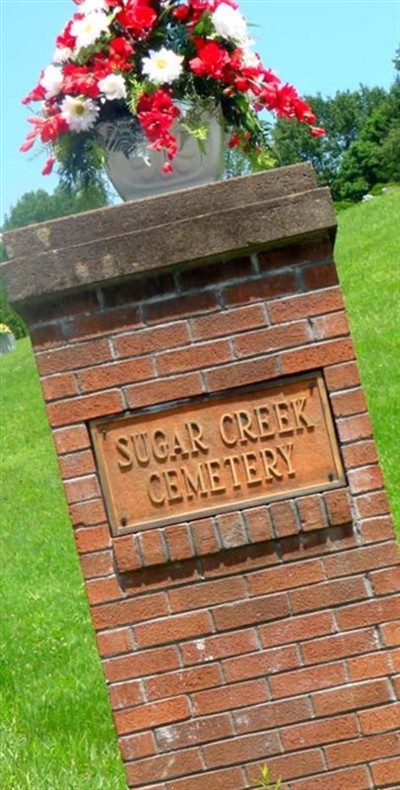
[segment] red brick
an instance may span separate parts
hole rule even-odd
[[[191,346],[169,352],[161,353],[156,356],[156,362],[160,375],[168,375],[194,369],[200,369],[207,366],[219,365],[232,359],[232,355],[230,347],[229,341],[225,340],[217,340],[206,343]]]
[[[324,340],[349,334],[350,332],[346,315],[343,310],[335,313],[331,313],[327,315],[319,316],[311,319],[311,325],[314,331],[315,340]]]
[[[98,308],[98,300],[96,290],[94,289],[90,291],[84,291],[72,293],[62,293],[62,295],[52,297],[46,294],[46,302],[37,302],[24,307],[24,316],[29,323],[40,324],[46,324],[49,320],[54,321],[63,317],[79,313],[91,311]]]
[[[256,623],[262,623],[287,616],[289,611],[287,594],[279,594],[266,596],[249,600],[240,600],[235,603],[217,607],[213,611],[213,617],[218,631],[237,629],[243,626],[250,625]]]
[[[76,395],[78,391],[76,376],[72,373],[63,373],[47,377],[41,379],[41,384],[43,392],[44,398],[47,402],[70,396]]]
[[[142,559],[139,550],[138,537],[135,535],[127,535],[125,536],[120,536],[113,539],[113,550],[119,571],[122,573],[130,571],[134,571],[142,568]]]
[[[299,526],[297,521],[296,512],[293,503],[289,502],[277,502],[269,506],[269,513],[272,519],[273,524],[276,536],[281,538],[289,535],[296,534],[299,530]]]
[[[98,607],[92,610],[92,618],[94,627],[98,630],[128,624],[141,622],[157,615],[161,617],[168,612],[166,597],[163,593],[157,593],[132,600],[128,599],[115,604],[106,604]]]
[[[331,401],[334,414],[337,418],[345,417],[356,414],[362,413],[366,411],[367,407],[363,391],[359,388],[333,394],[331,397]]]
[[[346,468],[349,469],[356,467],[363,466],[377,462],[378,458],[375,444],[373,440],[366,440],[344,446],[342,449],[343,457]]]
[[[47,349],[53,346],[60,346],[65,344],[65,337],[62,326],[55,324],[50,324],[40,327],[35,327],[30,326],[29,331],[30,338],[35,352],[38,351]]]
[[[337,662],[318,666],[314,666],[300,669],[290,672],[286,672],[281,675],[273,676],[269,678],[269,682],[273,698],[288,697],[329,687],[338,685],[345,682],[346,678],[345,669],[343,662]]]
[[[87,315],[78,315],[67,320],[66,325],[66,330],[68,335],[71,340],[108,334],[113,332],[120,331],[124,328],[128,328],[140,325],[141,322],[138,307],[120,307],[120,308],[103,310],[100,312],[92,312]]]
[[[113,343],[117,357],[134,357],[142,355],[187,344],[190,340],[187,323],[182,321],[163,326],[140,330],[124,334],[113,339]]]
[[[152,732],[144,732],[138,734],[124,737],[119,739],[119,745],[123,759],[126,761],[139,759],[139,758],[155,754],[156,750],[154,740],[154,736]]]
[[[86,425],[82,424],[83,425],[76,425],[65,428],[57,429],[53,431],[53,439],[55,443],[56,449],[59,454],[63,454],[85,449],[90,447],[90,439]]]
[[[144,312],[147,323],[160,323],[193,315],[205,313],[217,309],[216,294],[210,291],[202,293],[198,293],[191,295],[181,295],[151,303],[144,306]]]
[[[391,620],[396,620],[398,616],[398,601],[394,598],[380,600],[379,599],[366,601],[344,607],[337,612],[337,619],[340,630],[348,630]]]
[[[120,587],[115,577],[114,576],[103,579],[94,579],[86,582],[86,591],[89,603],[89,604],[94,605],[111,601],[117,600],[121,598],[122,592]]]
[[[195,637],[199,637],[209,634],[211,627],[209,616],[206,612],[200,612],[195,614],[171,616],[167,619],[161,620],[143,625],[139,626],[135,629],[136,637],[139,647],[143,647],[162,644]]]
[[[344,524],[352,524],[352,519],[350,498],[347,490],[338,489],[324,493],[324,499],[328,514],[328,520],[330,525],[333,526]]]
[[[214,790],[227,790],[228,786],[238,790],[245,790],[248,786],[241,769],[237,767],[214,772],[204,771],[199,775],[188,776],[180,780],[173,780],[168,782],[168,790],[210,790],[210,786]]]
[[[167,550],[160,530],[153,529],[142,532],[138,536],[140,551],[144,566],[148,566],[167,563],[168,561]]]
[[[290,592],[290,599],[293,611],[295,614],[303,612],[332,607],[345,603],[356,600],[364,599],[367,595],[364,582],[361,577],[351,577],[344,579],[321,583],[295,590]]]
[[[359,370],[355,361],[351,361],[328,367],[324,371],[325,381],[328,389],[333,392],[339,390],[347,389],[353,387],[358,386],[360,382]]]
[[[327,781],[329,781],[329,787],[342,790],[367,790],[371,787],[369,774],[367,768],[363,766],[359,766],[321,774],[291,783],[291,790],[327,790]]]
[[[98,366],[91,368],[87,368],[79,374],[79,379],[82,392],[90,392],[119,386],[125,384],[133,384],[153,377],[154,373],[152,361],[149,357],[144,357],[136,360],[114,362],[107,365]]]
[[[235,762],[245,763],[247,761],[255,759],[265,759],[274,754],[280,752],[280,742],[277,733],[271,731],[267,733],[246,735],[242,736],[237,735],[231,739],[207,745],[203,748],[203,752],[207,768],[213,768],[231,764]]]
[[[141,682],[135,680],[128,682],[109,686],[108,692],[112,708],[116,710],[127,708],[145,702],[142,689]]]
[[[372,760],[394,755],[398,753],[400,744],[399,737],[396,733],[386,733],[381,735],[376,735],[346,742],[327,746],[325,750],[328,766],[334,768],[346,765],[369,762]]]
[[[290,298],[276,300],[269,303],[269,312],[273,323],[279,323],[294,320],[298,318],[303,318],[340,310],[344,308],[343,300],[341,292],[338,287],[331,287],[318,292],[298,295],[295,295]]]
[[[250,331],[244,334],[234,338],[234,347],[239,357],[252,356],[263,353],[269,353],[274,350],[300,345],[307,343],[312,339],[307,320],[303,320],[278,326],[269,327],[254,331]]]
[[[384,484],[381,471],[378,465],[371,465],[360,469],[349,471],[348,474],[349,486],[352,493],[357,494],[382,488]]]
[[[76,544],[78,552],[85,554],[94,551],[101,551],[107,549],[111,546],[111,540],[108,527],[103,525],[104,526],[93,527],[82,529],[78,529],[75,533]]]
[[[222,290],[224,303],[229,306],[247,304],[251,302],[263,300],[294,293],[297,288],[296,276],[294,272],[287,272],[269,273],[264,277],[250,280],[244,283],[229,286]]]
[[[182,696],[141,706],[137,706],[131,709],[115,712],[114,717],[116,727],[118,734],[123,734],[146,729],[181,720],[190,718],[190,710],[188,702],[186,698]]]
[[[100,499],[72,504],[69,507],[69,512],[72,523],[75,527],[84,526],[86,527],[99,524],[102,522],[106,521],[106,514],[104,508],[103,501]]]
[[[168,551],[172,562],[178,562],[193,557],[195,553],[192,543],[188,525],[186,523],[181,525],[174,525],[165,528],[164,535],[167,542]]]
[[[277,376],[279,373],[276,357],[262,357],[260,358],[243,362],[236,362],[231,365],[226,365],[213,369],[207,370],[204,372],[207,388],[210,391],[222,390],[233,387],[237,387],[252,383],[264,381]]]
[[[112,573],[113,569],[112,553],[111,550],[103,551],[80,556],[80,561],[83,575],[85,579],[108,575]]]
[[[280,352],[280,357],[283,374],[292,374],[304,371],[323,367],[340,362],[349,360],[354,358],[354,349],[351,339],[345,338],[322,342],[292,350]]]
[[[387,515],[362,521],[361,523],[363,542],[366,543],[377,543],[387,539],[392,540],[394,539],[394,528],[393,521],[390,515]]]
[[[101,300],[104,305],[108,307],[112,307],[129,303],[137,303],[141,304],[155,296],[158,298],[162,295],[173,294],[176,290],[173,272],[169,271],[160,271],[156,273],[145,274],[141,277],[135,277],[127,281],[123,279],[119,282],[117,280],[114,284],[104,285],[101,289]]]
[[[282,743],[285,751],[292,751],[322,744],[334,742],[349,739],[358,735],[358,728],[356,714],[348,714],[342,716],[298,724],[285,728],[282,733]]]
[[[75,477],[82,475],[86,475],[95,471],[96,470],[93,454],[90,450],[85,450],[83,451],[64,455],[59,458],[59,464],[61,475],[64,479]]]
[[[326,258],[330,258],[332,254],[332,243],[328,236],[311,242],[289,244],[257,253],[260,269],[269,269],[277,267],[285,267],[292,265],[316,261]]]
[[[99,484],[96,475],[92,474],[70,480],[66,480],[64,483],[64,488],[68,503],[71,504],[78,502],[95,499],[101,495]]]
[[[178,275],[180,285],[182,290],[186,290],[196,288],[200,290],[210,285],[220,285],[223,281],[241,278],[249,278],[253,272],[253,265],[250,256],[245,256],[238,258],[234,258],[225,261],[221,261],[216,265],[203,263],[199,266],[181,269]]]
[[[216,553],[220,550],[220,546],[215,527],[212,519],[202,519],[192,523],[191,529],[196,553],[200,556]]]
[[[192,697],[193,711],[195,715],[202,715],[240,708],[266,701],[270,697],[264,680],[254,680],[222,687],[215,689],[193,693]]]
[[[378,653],[370,653],[366,655],[348,658],[347,663],[349,674],[350,681],[359,681],[381,676],[386,676],[393,672],[393,668],[389,651],[381,651]]]
[[[236,577],[216,581],[204,582],[197,584],[178,588],[169,592],[169,599],[172,612],[179,612],[194,609],[208,607],[227,601],[238,600],[246,597],[246,587],[243,579]]]
[[[109,390],[109,391],[81,397],[67,399],[49,404],[47,408],[47,412],[50,424],[56,427],[67,424],[75,423],[119,412],[124,408],[121,394],[115,390]]]
[[[317,664],[326,662],[340,658],[347,658],[352,655],[362,653],[366,653],[376,648],[376,638],[374,628],[367,628],[344,634],[336,634],[323,638],[304,642],[301,647],[302,656],[305,664]]]
[[[142,594],[144,589],[148,591],[166,590],[175,586],[186,584],[190,584],[200,579],[200,573],[198,565],[195,559],[188,560],[183,563],[175,563],[173,568],[164,565],[150,566],[137,571],[133,574],[127,574],[124,581],[127,592],[131,595]]]
[[[162,673],[179,668],[179,659],[177,651],[175,647],[170,646],[141,652],[108,660],[103,665],[106,677],[109,682],[115,682],[132,678],[141,678],[158,672]],[[109,633],[110,640],[113,633],[118,634],[125,634],[129,633],[129,643],[131,646],[131,641],[130,630],[126,629]],[[103,635],[99,634],[97,638],[100,641]]]
[[[249,539],[251,543],[257,543],[271,540],[273,536],[272,524],[269,512],[266,507],[255,507],[242,511],[246,526]]]
[[[100,655],[104,657],[130,652],[132,651],[133,647],[131,632],[129,628],[122,628],[124,629],[114,630],[97,634],[97,643]]]
[[[185,665],[197,664],[213,660],[217,660],[231,655],[236,656],[256,650],[258,646],[257,636],[254,629],[247,629],[238,631],[231,634],[216,635],[186,643],[181,646],[181,652]]]
[[[390,622],[388,623],[384,623],[380,625],[380,631],[381,631],[384,643],[387,646],[400,646],[400,622]]]
[[[134,385],[125,388],[126,397],[130,408],[137,408],[156,404],[188,397],[193,397],[203,392],[203,387],[201,377],[197,371],[180,376],[175,376],[169,379],[162,379]]]
[[[235,728],[238,733],[255,731],[281,727],[294,722],[302,721],[311,717],[311,710],[310,703],[307,697],[303,696],[288,700],[281,700],[251,707],[243,711],[233,712],[233,717],[235,724]]]
[[[400,719],[400,702],[395,702],[388,705],[385,705],[378,708],[375,707],[370,710],[361,711],[358,716],[360,723],[362,733],[366,734],[381,733],[387,730],[397,730]]]
[[[229,513],[220,515],[216,519],[216,523],[221,545],[225,549],[230,549],[247,544],[248,542],[245,526],[241,513]]]
[[[311,615],[289,618],[287,620],[262,626],[259,630],[261,639],[263,646],[267,647],[295,642],[301,642],[316,637],[331,634],[336,630],[332,612],[329,611],[325,612],[316,612]]]
[[[37,354],[36,359],[37,364],[40,375],[43,376],[54,374],[69,370],[74,371],[84,367],[91,366],[96,363],[100,364],[111,360],[111,353],[108,341],[103,339],[69,346],[61,349],[53,350]]]
[[[277,547],[276,542],[270,541],[269,543],[256,545],[249,545],[231,549],[228,555],[220,552],[217,556],[206,556],[202,561],[202,571],[205,578],[222,577],[234,573],[246,573],[259,568],[279,563],[280,559],[277,553]]]
[[[195,691],[215,687],[221,684],[223,681],[220,668],[215,664],[212,665],[179,670],[175,672],[163,672],[162,674],[149,678],[144,681],[145,688],[148,701],[158,699],[176,696],[180,694],[189,694]]]
[[[396,545],[393,543],[388,543],[378,546],[362,547],[325,558],[324,563],[325,569],[328,577],[334,577],[345,576],[376,568],[385,567],[398,562],[398,554]]]
[[[354,683],[346,685],[339,689],[324,691],[313,694],[312,698],[316,716],[330,715],[346,711],[355,711],[375,705],[380,705],[391,701],[391,693],[386,680],[381,679],[360,683]]]
[[[389,786],[395,788],[399,781],[400,773],[400,757],[397,756],[392,758],[381,760],[372,764],[371,768],[374,780],[377,787]]]
[[[192,319],[191,325],[193,336],[196,340],[203,340],[226,335],[230,336],[254,328],[265,325],[267,321],[264,308],[261,304],[256,304],[219,312]]]
[[[360,518],[368,518],[380,515],[385,515],[389,513],[389,506],[386,494],[383,490],[378,492],[368,493],[357,497],[356,501],[356,505]]]
[[[233,734],[233,730],[230,716],[227,712],[214,716],[210,716],[206,718],[200,718],[179,724],[157,729],[156,732],[156,737],[159,747],[162,752],[166,752],[208,742],[226,738]]]
[[[288,590],[292,588],[324,580],[324,575],[323,566],[320,560],[314,559],[305,562],[285,564],[280,567],[263,570],[249,575],[247,581],[250,595],[258,595],[279,590]]]
[[[322,499],[316,495],[312,495],[310,496],[302,497],[297,500],[297,506],[301,529],[306,532],[320,529],[324,529],[327,525],[327,521]]]
[[[358,441],[372,436],[372,427],[369,415],[365,414],[361,415],[352,416],[338,420],[337,425],[340,441],[344,443]]]
[[[223,662],[224,673],[226,681],[233,682],[249,679],[255,677],[266,676],[298,667],[298,655],[294,644],[286,647],[281,647],[270,650],[260,651],[242,656],[228,659]]]
[[[314,289],[336,285],[338,282],[338,278],[335,265],[333,262],[316,263],[312,265],[302,267],[302,273],[304,284],[306,289]]]

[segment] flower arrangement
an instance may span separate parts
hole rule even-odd
[[[20,150],[26,153],[38,139],[51,150],[42,172],[49,175],[56,161],[61,167],[61,175],[68,180],[87,184],[93,174],[104,166],[107,154],[95,132],[100,123],[120,116],[134,120],[145,139],[145,148],[164,152],[162,169],[165,174],[171,173],[178,146],[174,127],[176,123],[202,143],[208,134],[201,117],[205,107],[214,108],[229,136],[229,147],[236,147],[260,160],[267,149],[265,125],[258,115],[263,110],[272,111],[278,117],[294,118],[311,126],[311,136],[323,135],[324,130],[314,125],[316,120],[308,104],[302,100],[293,86],[283,83],[273,71],[263,65],[235,0],[74,0],[76,11],[57,38],[52,62],[42,72],[35,88],[24,98],[22,103],[41,102],[39,113],[28,120],[32,127]]]

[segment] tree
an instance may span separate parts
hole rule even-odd
[[[47,221],[55,218],[105,206],[108,202],[106,190],[102,185],[98,185],[85,192],[81,191],[67,190],[59,185],[52,194],[40,189],[24,194],[5,217],[1,231],[4,232],[29,225]],[[5,323],[11,328],[17,338],[27,335],[25,324],[8,303],[3,284],[0,277],[0,323]],[[6,258],[4,246],[1,242],[0,249],[0,262],[4,262]]]

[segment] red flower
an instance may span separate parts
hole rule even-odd
[[[223,79],[224,75],[224,70],[231,60],[228,52],[216,42],[207,42],[201,39],[196,39],[196,45],[198,52],[198,56],[189,61],[189,66],[196,75],[211,77],[215,79]]]
[[[71,28],[75,18],[82,15],[75,15],[75,17],[68,22],[64,28],[61,34],[57,36],[55,44],[57,48],[67,48],[74,49],[76,42],[76,37],[71,34]]]
[[[91,69],[87,66],[82,66],[80,67],[73,64],[67,64],[64,68],[64,73],[63,92],[70,95],[83,95],[92,98],[96,98],[100,93],[97,82],[97,78]]]
[[[157,19],[157,13],[151,6],[151,0],[131,0],[125,9],[116,15],[116,21],[128,30],[133,32],[133,35],[139,40],[147,38],[152,30]]]
[[[168,175],[169,173],[170,175],[173,171],[173,168],[170,162],[165,162],[162,166],[162,172]]]
[[[311,127],[311,135],[313,138],[317,138],[325,135],[326,134],[326,130],[324,128],[320,127]]]
[[[160,88],[153,94],[143,94],[139,101],[137,117],[151,145],[149,146],[154,150],[165,150],[169,159],[173,159],[177,152],[177,141],[175,136],[171,134],[170,130],[175,120],[180,114],[179,109],[173,102],[169,91]]]
[[[41,172],[43,176],[44,175],[49,175],[52,173],[53,167],[55,163],[55,157],[51,156],[47,161],[44,166]]]
[[[44,100],[46,92],[42,85],[38,84],[27,96],[22,99],[22,103],[26,105],[34,101],[40,101]]]

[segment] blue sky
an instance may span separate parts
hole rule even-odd
[[[292,82],[301,94],[331,96],[338,90],[355,89],[361,84],[389,88],[394,76],[392,61],[400,39],[400,0],[241,0],[240,7],[247,20],[257,25],[252,32],[265,65],[272,67],[284,81]],[[56,36],[76,8],[72,0],[0,0],[1,15],[1,169],[0,220],[25,192],[41,188],[52,191],[57,182],[55,177],[42,177],[40,172],[45,160],[45,155],[20,154],[17,149],[27,133],[29,110],[19,102],[36,83],[40,70],[50,62]]]

